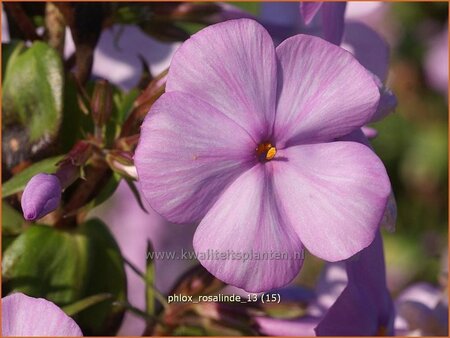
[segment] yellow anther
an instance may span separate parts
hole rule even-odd
[[[276,154],[277,151],[275,147],[271,146],[273,147],[270,147],[266,154],[265,158],[267,159],[265,160],[270,160],[274,158]]]
[[[260,143],[256,149],[257,155],[260,159],[267,160],[272,160],[275,156],[277,151],[275,146],[274,148],[271,143],[266,142],[266,143]]]

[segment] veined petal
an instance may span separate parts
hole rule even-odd
[[[272,128],[275,112],[277,80],[276,75],[277,66],[274,46],[271,37],[263,27],[255,21],[250,19],[239,19],[225,22],[210,26],[195,34],[178,49],[174,56],[170,67],[166,89],[167,92],[178,91],[188,93],[205,101],[226,115],[249,132],[258,143]]]
[[[256,162],[255,150],[256,146],[249,134],[229,118],[202,100],[185,93],[171,92],[163,95],[152,107],[141,127],[140,141],[135,153],[135,163],[142,192],[152,207],[168,220],[176,223],[199,222],[227,186]]]
[[[318,144],[303,145],[280,150],[276,156],[281,160],[276,163],[279,175],[274,176],[274,190],[285,211],[290,223],[294,226],[297,233],[304,246],[313,254],[328,261],[337,261],[346,259],[368,246],[373,240],[385,210],[391,187],[386,171],[381,161],[367,146],[354,142],[334,142]]]
[[[2,336],[37,336],[41,337],[48,336],[82,336],[82,332],[74,320],[68,316],[57,306],[51,302],[41,298],[33,298],[21,293],[15,293],[2,298]]]
[[[279,59],[278,96],[277,113],[274,132],[278,148],[307,142],[326,141],[345,135],[362,126],[371,119],[377,107],[380,95],[378,88],[370,73],[363,68],[350,53],[317,37],[298,35],[284,41],[276,50]]]
[[[258,164],[239,177],[224,193],[207,214],[200,224],[194,236],[194,248],[202,265],[217,277],[225,282],[252,292],[266,291],[286,284],[294,278],[300,269],[303,261],[302,245],[294,230],[288,223],[283,211],[279,206],[279,202],[275,199],[272,182],[272,172],[274,168],[270,163]],[[241,258],[226,256],[226,259],[213,259],[206,257],[206,253],[217,250],[220,255],[231,252],[239,253]]]
[[[380,224],[380,226],[386,229],[391,232],[395,231],[397,216],[397,206],[395,198],[393,191],[391,191],[385,211],[383,218]],[[371,129],[367,127],[363,127],[363,128],[356,130],[349,134],[345,136],[338,139],[338,141],[348,141],[357,142],[367,146],[368,148],[373,149],[368,139],[367,133],[376,134],[376,130],[372,131],[366,131],[363,129]]]

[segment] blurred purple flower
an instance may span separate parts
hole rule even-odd
[[[300,319],[283,319],[268,317],[259,317],[255,318],[258,327],[259,333],[269,336],[291,336],[302,337],[315,336],[315,332],[314,330],[317,326],[319,322],[319,319],[314,317],[305,316]]]
[[[448,336],[448,295],[444,293],[438,288],[430,284],[422,282],[412,285],[401,293],[398,297],[395,303],[398,314],[395,324],[397,330],[404,335],[444,336]]]
[[[2,33],[1,39],[2,37],[2,43],[8,43],[10,40],[9,29],[7,17],[4,10],[2,5],[1,21],[2,23],[1,35]]]
[[[25,219],[29,221],[33,221],[42,217],[55,210],[58,206],[61,199],[61,193],[62,187],[58,178],[52,174],[39,173],[31,178],[26,186],[21,199],[22,210]]]
[[[2,298],[2,336],[37,336],[41,337],[54,336],[82,336],[82,332],[74,320],[68,316],[57,306],[51,302],[41,298],[33,298],[21,293],[15,293]]]
[[[347,286],[331,308],[327,312],[316,329],[317,335],[339,335],[343,336],[366,335],[372,336],[377,335],[393,335],[394,331],[394,323],[395,313],[392,301],[386,285],[385,267],[382,240],[381,235],[378,233],[373,243],[366,249],[346,262],[346,267],[348,279]]]
[[[261,332],[268,335],[275,335],[292,336],[305,335],[309,336],[316,335],[320,336],[393,335],[395,311],[385,280],[385,267],[381,236],[379,232],[373,243],[368,247],[344,263],[334,263],[326,265],[316,289],[316,299],[309,305],[306,316],[290,320],[262,317],[257,317],[256,321]]]
[[[448,25],[446,25],[444,30],[431,42],[429,51],[427,52],[425,63],[426,77],[431,86],[437,90],[443,95],[448,96],[448,78],[449,74],[448,67]]]
[[[306,25],[309,25],[320,10],[321,14],[321,25],[323,37],[326,40],[334,44],[339,45],[341,44],[344,28],[344,17],[347,4],[346,2],[302,2],[300,5],[300,10],[304,21]]]
[[[94,52],[94,61],[92,71],[93,76],[105,79],[123,89],[128,90],[137,85],[142,73],[142,58],[147,62],[153,75],[159,74],[169,66],[171,57],[174,52],[180,43],[165,43],[157,41],[143,32],[139,27],[132,25],[115,25],[102,31],[98,43]],[[70,30],[66,30],[66,35],[65,56],[68,57],[74,52],[75,48]]]
[[[385,14],[390,5],[390,3],[371,1],[347,1],[346,15],[346,19],[355,20],[372,23],[373,22],[377,22],[381,20]]]
[[[142,126],[141,139],[134,157],[143,193],[154,208],[169,220],[179,223],[201,221],[194,237],[194,247],[197,253],[205,253],[212,249],[222,252],[281,252],[289,255],[289,260],[214,260],[200,258],[201,263],[212,273],[227,283],[252,291],[261,291],[284,285],[294,278],[303,262],[297,255],[304,246],[316,256],[332,261],[346,259],[372,243],[385,209],[390,189],[390,183],[382,163],[369,148],[354,142],[329,142],[361,127],[372,118],[378,104],[379,92],[370,74],[346,51],[315,37],[300,35],[288,39],[275,49],[268,33],[254,20],[242,19],[211,26],[194,35],[181,46],[172,60],[165,93],[153,106]]]
[[[221,2],[217,2],[216,5],[219,6],[220,10],[218,13],[206,17],[207,21],[212,24],[224,21],[238,19],[243,18],[256,19],[253,15],[241,9],[240,8],[229,3]]]

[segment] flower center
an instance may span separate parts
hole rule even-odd
[[[267,161],[271,160],[275,157],[277,150],[275,146],[274,146],[269,142],[265,142],[259,144],[256,149],[256,152],[259,159]]]

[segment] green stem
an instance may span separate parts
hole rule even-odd
[[[123,257],[125,263],[143,280],[147,287],[151,287],[154,291],[155,293],[155,297],[158,301],[163,307],[166,310],[169,306],[165,297],[154,285],[147,284],[145,276],[133,263],[131,263],[127,258]]]

